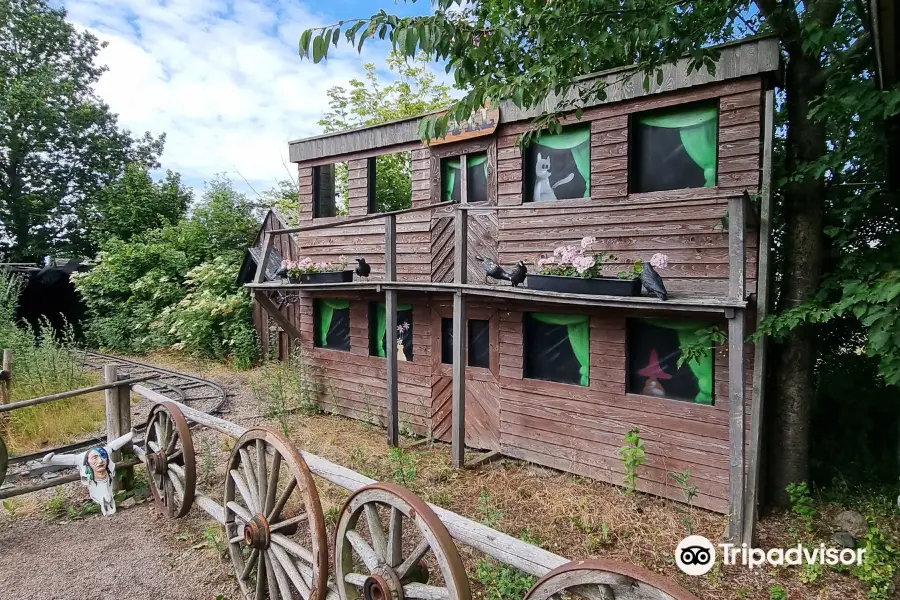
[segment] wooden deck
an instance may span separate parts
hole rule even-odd
[[[293,284],[286,281],[247,284],[246,287],[266,291],[343,292],[354,291],[381,292],[391,290],[413,292],[453,293],[459,291],[465,296],[475,296],[514,300],[525,300],[558,304],[598,307],[635,308],[650,310],[678,312],[697,312],[715,314],[724,314],[747,307],[747,301],[721,297],[708,297],[683,295],[671,296],[665,302],[651,296],[639,296],[633,297],[561,293],[533,290],[505,285],[479,285],[444,283],[400,282],[373,281],[327,284]]]

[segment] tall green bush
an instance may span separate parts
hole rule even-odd
[[[128,242],[113,238],[104,243],[97,268],[72,278],[90,313],[86,330],[88,341],[95,346],[125,353],[140,353],[155,349],[173,347],[196,356],[220,359],[230,356],[242,367],[255,360],[256,339],[250,321],[249,296],[238,289],[235,279],[244,251],[252,242],[258,227],[252,205],[244,195],[234,190],[228,178],[220,177],[207,184],[202,200],[189,215],[176,223],[135,235]]]

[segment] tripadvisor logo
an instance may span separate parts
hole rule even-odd
[[[821,544],[817,547],[806,547],[801,544],[787,549],[774,548],[767,551],[759,548],[750,548],[745,544],[739,545],[728,543],[718,544],[723,564],[727,566],[741,564],[751,570],[766,565],[775,567],[780,566],[798,566],[803,564],[838,565],[862,565],[866,549],[850,549],[826,548],[825,544]],[[676,564],[684,573],[694,576],[704,575],[713,568],[717,553],[716,547],[706,537],[693,535],[682,540],[675,549]]]

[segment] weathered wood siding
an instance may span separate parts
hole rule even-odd
[[[252,313],[253,324],[258,336],[261,356],[270,356],[281,361],[287,357],[292,347],[290,338],[259,304],[254,302]],[[299,308],[295,300],[296,294],[286,294],[266,292],[287,319],[296,325],[300,321]],[[274,247],[283,258],[295,260],[300,256],[298,245],[288,236],[277,236],[274,241]],[[261,249],[265,232],[286,227],[288,226],[273,213],[269,212],[263,222],[253,246]]]
[[[762,87],[760,78],[753,77],[725,83],[587,109],[581,120],[591,122],[591,199],[555,201],[552,208],[501,212],[499,237],[500,259],[505,264],[521,259],[535,261],[560,245],[577,243],[584,235],[598,238],[594,248],[617,256],[607,269],[613,275],[638,259],[648,260],[657,251],[669,255],[669,268],[660,271],[670,292],[725,295],[728,287],[728,234],[722,219],[727,213],[727,198],[746,190],[755,194],[759,180]],[[716,187],[628,194],[629,114],[717,97],[719,101],[718,183]],[[526,122],[501,126],[498,131],[499,202],[501,206],[522,205],[522,157],[515,138],[529,127]],[[748,232],[746,248],[747,292],[754,292],[757,269],[757,236],[755,230]]]
[[[523,311],[548,310],[542,304],[505,306],[501,314],[499,335],[501,446],[503,454],[620,485],[625,471],[617,450],[624,445],[624,436],[633,427],[638,427],[645,444],[646,463],[638,469],[637,489],[664,497],[683,500],[681,491],[670,477],[669,473],[690,470],[692,482],[699,487],[695,505],[723,513],[727,511],[729,464],[727,347],[716,349],[714,378],[714,406],[709,406],[626,393],[626,318],[644,316],[635,311],[579,311],[590,315],[590,386],[586,387],[523,378]],[[752,352],[748,352],[745,403],[749,408],[751,394]]]
[[[301,345],[305,362],[315,374],[319,390],[318,401],[323,410],[380,425],[386,426],[386,359],[369,355],[369,303],[385,299],[376,295],[318,294],[322,297],[350,299],[350,351],[346,352],[313,347],[313,294],[303,293],[299,296]],[[401,431],[408,430],[426,436],[430,427],[432,390],[431,317],[427,296],[400,297],[400,302],[413,304],[413,361],[398,361],[399,389],[399,419]]]

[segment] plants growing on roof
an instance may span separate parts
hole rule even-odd
[[[340,272],[346,270],[347,264],[346,256],[341,255],[338,262],[332,263],[327,261],[321,262],[314,262],[310,257],[304,257],[295,262],[288,259],[283,260],[281,265],[286,271],[290,278],[299,278],[301,275],[310,274]]]

